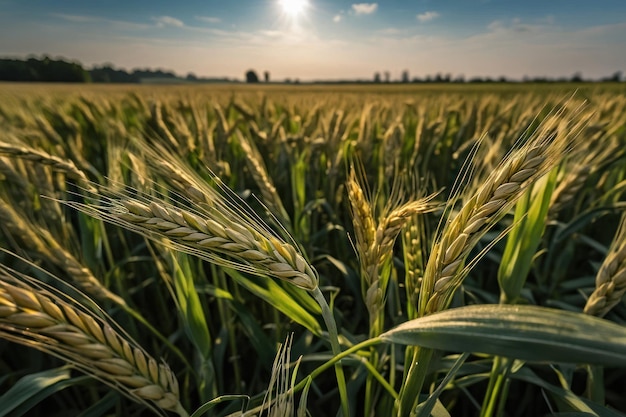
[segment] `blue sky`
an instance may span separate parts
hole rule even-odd
[[[200,76],[224,76],[242,78],[245,70],[270,71],[272,79],[297,78],[302,80],[348,78],[372,79],[374,73],[389,71],[393,80],[398,78],[404,69],[412,76],[442,74],[520,78],[524,76],[570,76],[579,71],[586,77],[602,77],[619,70],[626,72],[626,0],[531,0],[527,1],[485,0],[400,0],[376,2],[309,0],[298,15],[287,13],[290,2],[305,0],[205,1],[123,0],[0,0],[0,56],[24,57],[30,54],[58,56],[77,60],[88,66],[111,63],[120,68],[152,67],[172,70],[182,75],[192,72]]]

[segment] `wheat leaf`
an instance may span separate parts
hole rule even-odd
[[[395,343],[422,346],[426,348],[489,354],[514,358],[530,362],[547,362],[584,363],[611,366],[626,366],[626,327],[620,326],[612,322],[578,313],[529,305],[474,305],[447,310],[404,323],[381,335],[381,339]]]
[[[89,377],[85,376],[81,376],[74,378],[70,378],[70,368],[66,366],[61,367],[27,375],[18,380],[13,386],[0,397],[0,417],[3,417],[11,413],[11,415],[22,415],[41,401],[50,396],[72,385],[84,383]]]

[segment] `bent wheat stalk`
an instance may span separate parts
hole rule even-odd
[[[114,330],[112,326],[93,314],[77,307],[39,284],[33,279],[0,265],[0,337],[56,356],[75,366],[82,371],[100,380],[133,399],[144,404],[161,414],[158,409],[176,412],[181,416],[189,415],[180,403],[178,383],[174,374],[165,363],[159,363],[131,340]]]
[[[395,184],[390,197],[378,221],[376,221],[373,205],[366,197],[364,189],[365,175],[358,175],[353,165],[346,186],[351,207],[352,217],[355,233],[357,254],[360,264],[362,293],[369,316],[369,337],[376,337],[384,331],[384,311],[386,295],[391,273],[390,261],[393,255],[393,246],[403,227],[412,217],[432,211],[438,206],[431,201],[436,194],[421,198],[415,198],[403,204],[401,202],[403,195],[401,181]],[[366,386],[365,414],[369,416],[372,412],[373,386],[374,376],[368,375]],[[373,347],[370,351],[370,361],[375,368],[380,367],[378,351]]]

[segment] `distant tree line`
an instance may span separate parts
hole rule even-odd
[[[87,70],[78,62],[52,58],[45,56],[41,58],[31,57],[25,60],[15,59],[0,59],[0,81],[35,82],[65,82],[124,83],[157,82],[228,82],[237,81],[226,78],[200,78],[191,73],[183,78],[170,71],[143,69],[135,69],[130,72],[115,68],[109,64]],[[466,80],[462,75],[453,78],[450,74],[436,74],[432,76],[410,78],[408,70],[404,70],[398,80],[392,80],[389,71],[375,73],[373,79],[363,80],[316,81],[320,83],[447,83],[493,83],[518,82],[503,76],[495,78],[485,77],[474,77]],[[580,73],[576,73],[570,77],[553,78],[543,77],[524,77],[523,82],[543,83],[554,82],[575,82],[594,81],[617,82],[624,81],[621,70],[597,80],[584,79]],[[249,83],[257,83],[262,80],[252,68],[245,73],[245,81]],[[263,74],[263,79],[266,83],[270,83],[270,73],[266,70]],[[284,83],[291,83],[292,79],[285,79]],[[300,83],[296,78],[295,83]]]
[[[406,83],[412,82],[413,83],[496,83],[519,82],[516,80],[510,79],[504,76],[494,78],[490,77],[474,77],[467,79],[462,75],[454,77],[450,74],[444,74],[438,73],[434,75],[428,75],[423,78],[415,77],[410,80],[408,71],[404,70],[401,74],[400,80],[393,82],[390,78],[390,73],[386,70],[384,81],[386,83],[395,82]],[[542,76],[530,77],[526,76],[521,80],[522,82],[539,83],[562,82],[587,82],[591,81],[612,82],[619,82],[624,81],[621,71],[617,71],[610,75],[595,80],[589,79],[584,79],[580,72],[576,72],[570,77],[563,77],[553,78]],[[382,83],[381,74],[377,71],[373,77],[373,83]]]
[[[149,78],[154,78],[175,80],[180,79],[172,72],[160,70],[136,69],[129,73],[123,70],[115,69],[111,66],[103,66],[101,67],[96,67],[89,71],[93,82],[104,83],[138,83]]]
[[[56,60],[45,57],[42,59],[30,58],[26,60],[8,59],[0,59],[0,80],[7,81],[42,82],[89,82],[91,79],[89,72],[84,69],[81,64],[74,62],[69,62],[62,60]]]
[[[0,59],[0,81],[33,82],[74,82],[83,83],[87,82],[102,83],[138,83],[153,80],[179,82],[185,81],[194,82],[231,81],[226,78],[209,79],[196,77],[191,72],[184,79],[169,71],[145,69],[135,69],[130,72],[115,68],[111,65],[107,64],[95,67],[90,70],[85,69],[80,63],[67,61],[62,59],[55,59],[45,56],[41,58],[32,57],[25,60],[13,59]]]

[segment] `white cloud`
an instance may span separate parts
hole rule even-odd
[[[496,32],[500,33],[509,32],[515,32],[519,33],[524,32],[542,32],[549,31],[553,23],[542,23],[542,20],[538,21],[535,23],[529,23],[523,22],[520,18],[516,17],[507,21],[501,20],[495,20],[487,25],[487,29],[491,32]]]
[[[217,17],[211,16],[195,16],[195,19],[199,20],[203,22],[213,24],[220,23],[221,21],[221,19]]]
[[[88,23],[92,24],[95,23],[105,24],[120,30],[140,30],[149,29],[152,25],[140,23],[120,20],[108,19],[95,16],[85,15],[80,15],[56,13],[52,13],[51,16],[76,24]]]
[[[169,16],[161,16],[151,19],[155,21],[157,26],[160,27],[170,26],[179,27],[184,27],[185,25],[182,21],[176,18]]]
[[[374,13],[377,9],[379,4],[375,3],[358,3],[356,4],[352,4],[352,8],[354,12],[358,15],[365,14],[370,14]]]
[[[431,21],[439,17],[440,15],[438,12],[434,11],[428,11],[419,14],[418,13],[416,17],[418,21],[422,22],[426,22]]]
[[[338,23],[342,20],[342,16],[339,14],[338,14],[333,17],[333,22]]]

